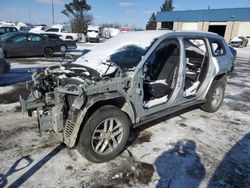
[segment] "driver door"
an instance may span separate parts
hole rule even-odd
[[[138,82],[139,83],[135,84],[136,90],[136,95],[134,98],[134,103],[138,103],[135,106],[137,112],[137,116],[147,118],[147,116],[152,115],[156,113],[167,109],[175,105],[181,97],[178,96],[182,94],[181,89],[183,81],[183,65],[181,55],[181,49],[180,40],[177,38],[168,38],[154,45],[155,46],[154,50],[148,52],[150,54],[144,64],[139,71],[135,79],[138,78]]]

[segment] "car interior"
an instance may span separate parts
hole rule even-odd
[[[168,101],[172,94],[176,85],[177,75],[180,59],[180,46],[178,40],[174,39],[167,39],[159,45],[157,49],[151,54],[148,60],[145,65],[146,67],[145,77],[144,84],[144,108],[149,108],[154,106]]]
[[[208,64],[208,60],[209,60],[205,41],[202,39],[184,39],[184,44],[186,56],[186,62],[185,79],[184,96],[188,98],[190,97],[194,97],[196,94],[199,88],[205,79],[207,73],[209,62]]]

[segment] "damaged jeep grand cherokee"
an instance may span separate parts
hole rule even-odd
[[[232,68],[235,57],[222,37],[212,33],[198,32],[156,31],[144,31],[121,34],[108,40],[72,63],[66,63],[59,66],[51,66],[42,71],[34,73],[31,81],[26,84],[31,93],[27,100],[20,98],[22,109],[32,115],[33,111],[37,112],[38,122],[41,131],[50,129],[57,133],[62,135],[63,142],[69,147],[77,146],[78,151],[90,161],[99,163],[111,160],[124,150],[131,130],[135,127],[192,105],[200,104],[201,109],[208,112],[216,112],[222,104],[228,75]]]

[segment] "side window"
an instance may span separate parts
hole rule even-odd
[[[177,39],[168,39],[164,41],[163,41],[150,56],[146,63],[150,70],[149,76],[150,80],[165,80],[167,81],[169,77],[169,82],[170,82],[174,75],[177,67],[178,67],[180,58],[180,47],[179,43]]]
[[[226,54],[226,52],[223,44],[222,41],[218,40],[210,40],[210,45],[214,56],[222,56]]]
[[[1,33],[5,33],[5,28],[1,27],[0,30]]]
[[[26,36],[27,35],[19,35],[17,36],[16,36],[10,39],[13,43],[16,43],[23,42],[27,41]]]
[[[203,62],[204,64],[205,58],[206,60],[208,56],[207,54],[207,50],[205,41],[202,39],[184,39],[184,44],[186,56],[186,64],[188,69],[193,69],[196,67],[200,67]]]
[[[55,28],[51,28],[46,31],[47,32],[59,32],[59,29]]]
[[[42,40],[42,39],[43,38],[38,35],[30,35],[27,37],[28,41],[34,42],[38,42]]]
[[[17,32],[17,29],[13,27],[9,27],[8,29],[7,27],[7,32]]]

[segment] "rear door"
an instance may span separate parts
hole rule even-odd
[[[36,34],[28,34],[27,38],[28,44],[27,49],[26,47],[27,53],[31,56],[38,56],[43,55],[44,50],[46,41],[46,39],[40,35]]]

